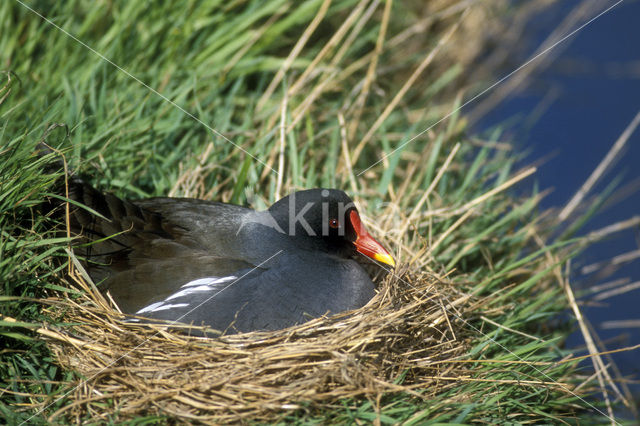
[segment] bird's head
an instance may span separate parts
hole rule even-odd
[[[328,250],[346,254],[355,251],[377,261],[395,267],[395,261],[384,247],[371,236],[363,224],[355,204],[345,192],[335,189],[311,189],[295,192],[281,199],[272,205],[267,211],[277,225],[278,231],[286,234],[298,242],[307,242],[316,247],[320,245]]]

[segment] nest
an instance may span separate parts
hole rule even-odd
[[[177,419],[202,422],[275,421],[299,409],[313,415],[351,397],[354,404],[368,398],[378,408],[382,397],[390,393],[407,392],[418,398],[428,398],[432,393],[454,385],[456,377],[467,374],[465,364],[446,362],[468,352],[468,341],[461,329],[453,330],[457,320],[474,308],[472,298],[459,292],[449,283],[426,273],[409,272],[406,267],[385,278],[379,285],[379,292],[364,308],[329,317],[314,319],[304,324],[275,332],[257,332],[213,338],[194,337],[164,326],[129,323],[94,289],[88,288],[77,300],[54,300],[50,309],[62,314],[64,321],[75,325],[62,329],[40,329],[61,366],[79,372],[83,377],[69,395],[75,400],[51,415],[49,419],[76,417],[108,420],[116,412],[119,420],[157,414]],[[105,410],[105,402],[113,404],[111,409]],[[84,288],[86,281],[75,278]]]

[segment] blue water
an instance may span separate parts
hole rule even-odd
[[[531,163],[552,153],[556,154],[541,166],[535,178],[542,189],[553,188],[553,192],[543,200],[543,207],[564,206],[585,181],[640,109],[640,1],[627,0],[567,40],[570,44],[547,69],[538,73],[525,91],[503,102],[475,124],[475,130],[480,132],[514,117],[524,117],[509,128],[509,138],[530,153],[525,162]],[[621,295],[604,300],[597,306],[582,306],[584,313],[609,350],[640,343],[640,325],[632,328],[602,329],[602,323],[613,320],[640,320],[640,288]],[[618,278],[627,277],[631,283],[640,281],[640,258],[621,267],[611,276],[606,278],[579,273],[581,267],[628,252],[640,249],[640,226],[593,246],[573,262],[572,287],[577,291]],[[621,179],[621,186],[640,178],[640,128],[629,139],[622,156],[591,194],[601,192],[616,176]],[[547,37],[579,1],[561,0],[560,4],[528,25],[522,61]],[[584,227],[584,233],[640,214],[640,193],[636,192],[619,203],[605,208]],[[613,355],[614,360],[624,376],[640,381],[640,350]],[[526,120],[550,91],[558,91],[555,100],[532,125]],[[579,332],[569,339],[568,347],[579,347],[585,343]],[[631,387],[637,403],[640,399],[640,384]],[[617,1],[602,1],[603,9]],[[590,298],[582,296],[581,301],[586,302]]]

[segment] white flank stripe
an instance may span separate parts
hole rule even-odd
[[[164,303],[162,300],[161,302],[157,302],[147,306],[136,312],[138,314],[139,314],[152,311],[156,308],[160,306]]]
[[[188,295],[190,294],[202,292],[211,291],[215,289],[216,288],[208,285],[199,285],[201,286],[193,287],[189,287],[174,294],[165,299],[165,301],[169,301],[173,299]]]
[[[222,283],[227,282],[233,280],[237,278],[236,276],[229,276],[225,277],[208,277],[195,280],[190,282],[180,287],[182,288],[195,286],[206,285],[213,285]]]
[[[187,303],[179,303],[177,304],[170,304],[161,306],[154,309],[151,311],[156,312],[166,310],[174,308],[186,307],[190,305]]]
[[[136,312],[136,314],[142,314],[150,312],[156,312],[181,307],[185,307],[189,305],[188,303],[169,304],[165,305],[166,302],[175,299],[192,294],[216,290],[216,285],[237,279],[237,276],[227,276],[225,277],[207,277],[191,281],[180,287],[183,289],[168,297],[163,301],[154,303],[143,308]]]

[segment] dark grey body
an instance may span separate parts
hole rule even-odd
[[[239,277],[234,281],[227,281],[212,290],[172,299],[168,304],[176,307],[141,314],[153,318],[204,325],[230,332],[280,329],[329,313],[336,313],[361,307],[374,296],[374,284],[361,266],[350,258],[352,243],[335,248],[335,243],[299,234],[293,237],[269,225],[284,207],[275,205],[268,211],[259,212],[240,206],[192,199],[158,198],[136,201],[127,201],[96,190],[79,179],[72,179],[71,197],[94,209],[109,220],[104,220],[84,210],[76,209],[73,215],[72,228],[82,236],[81,243],[95,242],[86,247],[77,246],[76,252],[87,258],[86,268],[102,290],[109,291],[123,312],[132,314],[153,303],[160,302],[180,291],[181,287],[191,281],[207,277]],[[348,197],[341,191],[332,190],[340,197]]]
[[[140,314],[147,317],[200,325],[204,324],[228,333],[258,330],[276,330],[302,323],[310,319],[324,315],[358,308],[366,304],[374,294],[374,286],[370,279],[355,261],[351,260],[332,259],[327,256],[294,255],[282,252],[264,264],[269,267],[239,271],[237,278],[219,285],[209,291],[174,298],[164,303],[177,307],[165,310]],[[312,266],[308,270],[289,267],[301,261],[310,261]],[[179,306],[188,301],[188,306]]]

